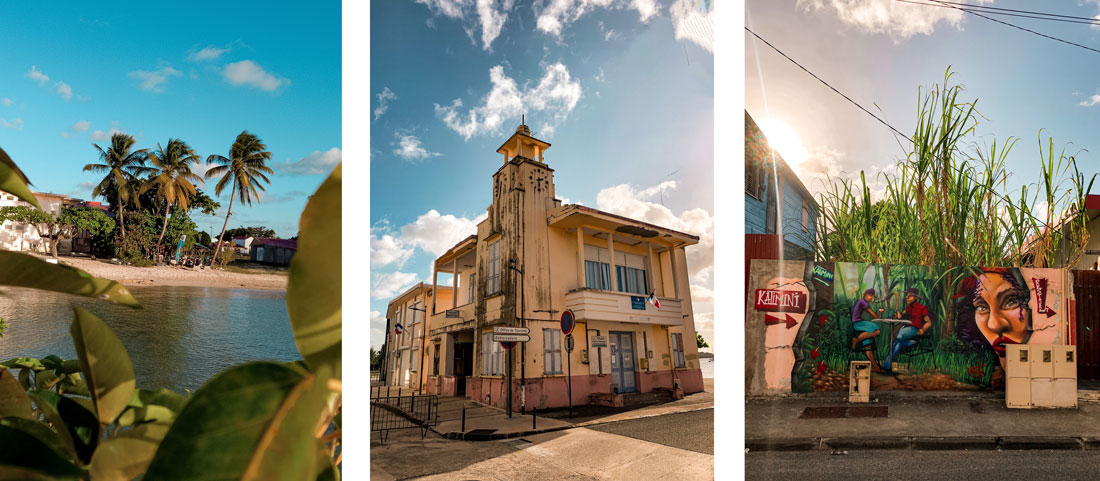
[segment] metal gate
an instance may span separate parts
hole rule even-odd
[[[1082,270],[1074,270],[1072,274],[1074,281],[1074,295],[1076,299],[1076,313],[1077,323],[1076,336],[1078,356],[1078,380],[1100,380],[1100,271]]]

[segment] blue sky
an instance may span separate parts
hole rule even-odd
[[[918,87],[942,83],[948,65],[956,73],[952,80],[965,86],[965,99],[979,98],[977,108],[984,117],[977,130],[979,146],[1012,136],[1019,139],[1007,161],[1011,189],[1038,182],[1039,132],[1043,128],[1044,149],[1047,137],[1053,137],[1058,149],[1069,143],[1066,154],[1077,154],[1079,169],[1090,175],[1097,172],[1100,139],[1095,132],[1100,120],[1100,95],[1100,53],[1066,45],[951,9],[911,5],[890,0],[772,2],[748,0],[744,24],[824,79],[910,136],[916,123]],[[867,169],[869,179],[905,156],[889,130],[745,32],[745,106],[770,137],[784,126],[794,133],[805,157],[796,169],[809,189],[819,191],[823,174],[854,174]],[[1100,50],[1100,29],[1084,25],[1010,17],[996,18]],[[998,1],[992,6],[1088,17],[1100,15],[1096,0],[1081,2]],[[780,127],[769,127],[760,121],[769,118]]]
[[[273,155],[271,163],[276,172],[262,202],[251,207],[235,207],[229,226],[266,224],[284,238],[296,235],[298,218],[307,198],[341,157],[341,15],[339,2],[312,3],[309,9],[288,3],[282,8],[265,1],[264,5],[221,2],[180,7],[147,2],[125,2],[105,9],[93,4],[72,4],[62,8],[41,4],[5,4],[0,11],[0,64],[5,67],[0,74],[0,146],[21,166],[37,189],[88,199],[97,175],[81,172],[84,165],[98,160],[92,143],[105,144],[114,130],[134,135],[140,148],[154,148],[176,137],[186,140],[204,159],[211,154],[226,155],[236,135],[246,128],[261,137]],[[220,216],[193,216],[201,229],[214,233],[221,228],[229,193],[227,188]],[[213,195],[213,180],[209,188],[198,187]]]
[[[496,1],[477,9],[472,2],[450,0],[372,2],[371,9],[371,296],[372,346],[381,345],[387,301],[418,281],[430,281],[431,261],[457,241],[474,232],[491,200],[491,177],[503,160],[495,151],[520,122],[524,113],[534,136],[552,144],[544,159],[554,169],[558,197],[701,235],[704,241],[689,254],[698,326],[710,340],[713,332],[713,10],[708,1],[580,0],[536,3]]]

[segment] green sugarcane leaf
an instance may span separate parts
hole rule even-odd
[[[94,404],[94,410],[101,424],[108,424],[114,421],[122,412],[130,401],[136,386],[136,380],[132,364],[127,352],[120,340],[103,321],[91,313],[79,307],[74,307],[74,319],[70,330],[82,369],[86,381]]]
[[[217,472],[222,479],[254,480],[296,480],[316,478],[326,460],[321,442],[315,434],[327,403],[335,396],[326,387],[327,377],[281,363],[254,362],[234,366],[218,374],[198,389],[179,415],[162,442],[145,476],[146,481],[199,479]]]
[[[33,418],[32,404],[23,385],[7,367],[0,370],[0,417],[14,416],[29,419]]]
[[[137,308],[141,306],[126,287],[115,281],[95,277],[82,270],[69,266],[50,263],[33,256],[14,252],[0,250],[0,285],[53,291],[105,300]]]
[[[341,376],[342,335],[341,284],[341,168],[339,164],[310,199],[300,220],[300,233],[298,249],[291,261],[286,299],[290,319],[299,351],[313,371],[322,366],[331,366],[336,378]]]

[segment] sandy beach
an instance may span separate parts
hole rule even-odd
[[[129,286],[178,286],[244,288],[286,290],[288,276],[285,270],[267,273],[262,269],[251,269],[255,273],[246,273],[206,269],[195,269],[173,266],[138,267],[113,264],[107,261],[73,257],[61,257],[60,262],[86,271],[95,276],[113,280]]]

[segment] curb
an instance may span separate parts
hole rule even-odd
[[[485,435],[472,435],[457,431],[444,433],[437,431],[434,427],[430,430],[447,439],[473,441],[489,441],[507,439],[560,431],[578,428],[587,427],[626,421],[693,412],[714,409],[713,405],[680,411],[642,415],[619,419],[607,420],[594,420],[576,424],[539,429],[501,433],[493,433]]]
[[[938,450],[1100,450],[1100,437],[1044,436],[1003,436],[939,437],[915,436],[913,437],[843,437],[823,438],[801,437],[763,438],[745,438],[745,446],[747,452],[760,451],[785,451],[838,450],[883,450],[887,449]]]

